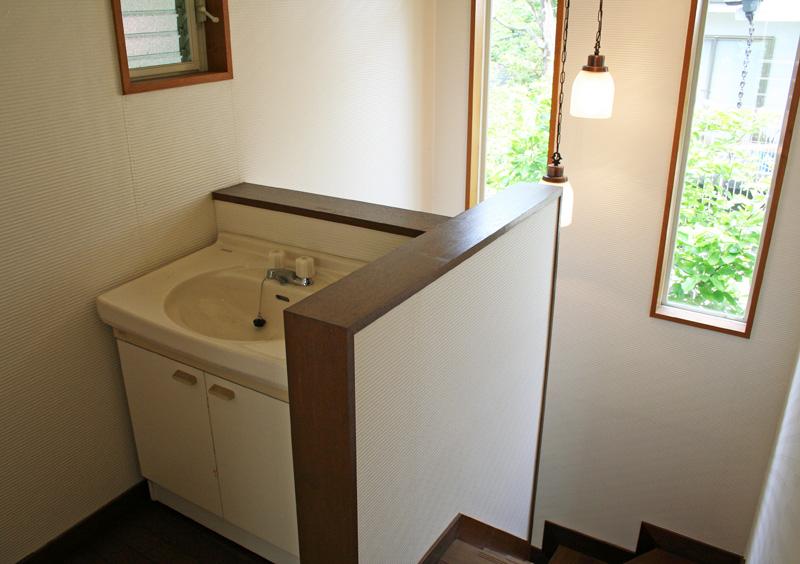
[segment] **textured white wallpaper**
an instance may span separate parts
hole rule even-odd
[[[793,381],[775,448],[748,554],[747,561],[751,564],[763,564],[788,563],[796,561],[800,552],[800,474],[800,360],[795,372]]]
[[[251,182],[451,215],[463,212],[466,150],[467,81],[469,54],[469,0],[314,0],[238,0],[231,8],[235,74],[234,97],[243,176]]]
[[[689,1],[610,0],[605,3],[603,51],[618,86],[614,117],[608,121],[565,118],[562,150],[570,179],[575,187],[575,221],[561,237],[553,350],[534,541],[538,546],[545,518],[627,547],[634,547],[642,519],[739,553],[744,554],[800,341],[800,221],[800,139],[794,140],[753,334],[748,340],[648,317],[669,165]],[[596,27],[596,2],[572,2],[567,84],[591,51]]]
[[[95,296],[154,267],[214,241],[214,213],[208,192],[240,181],[233,136],[230,82],[124,97],[120,93],[110,2],[1,0],[0,5],[0,246],[0,454],[0,562],[15,562],[139,481],[117,356],[110,331],[95,315]]]
[[[555,201],[356,334],[354,348],[359,561],[363,563],[416,563],[458,513],[464,513],[520,537],[526,537],[529,520],[551,295],[556,209]]]

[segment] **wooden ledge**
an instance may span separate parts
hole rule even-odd
[[[417,237],[449,219],[445,216],[422,212],[292,190],[246,183],[241,184],[212,192],[213,199],[346,224],[369,229],[412,237]]]
[[[560,197],[562,189],[541,184],[525,184],[510,188],[478,206],[442,223],[399,248],[285,310],[285,319],[301,317],[315,320],[331,326],[345,329],[352,334],[364,327],[464,261],[520,222]]]

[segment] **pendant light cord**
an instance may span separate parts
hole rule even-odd
[[[598,19],[598,29],[596,35],[596,39],[594,51],[594,56],[599,56],[601,47],[602,28],[603,14],[603,0],[600,0],[599,4]]]
[[[562,160],[560,152],[560,148],[562,124],[563,114],[564,88],[566,76],[565,72],[567,56],[567,44],[569,25],[569,20],[570,0],[566,0],[565,7],[565,13],[563,35],[561,54],[561,65],[559,81],[559,95],[558,102],[557,125],[555,150],[552,156],[552,161],[554,166],[559,166]]]

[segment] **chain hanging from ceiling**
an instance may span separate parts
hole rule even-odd
[[[737,102],[737,110],[742,108],[752,51],[755,29],[754,16],[760,2],[760,0],[743,0],[742,4],[742,8],[749,25],[742,70]]]
[[[562,46],[561,53],[561,66],[559,80],[559,91],[555,148],[552,158],[553,165],[558,167],[563,159],[560,150],[561,135],[563,115],[564,89],[566,75],[565,71],[567,56],[567,43],[569,27],[569,22],[570,0],[566,0],[565,5],[565,11]]]

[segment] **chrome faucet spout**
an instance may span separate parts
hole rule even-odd
[[[285,268],[271,268],[267,270],[267,278],[269,279],[278,281],[281,285],[292,284],[300,286],[309,286],[313,284],[313,279],[300,277],[293,270]]]

